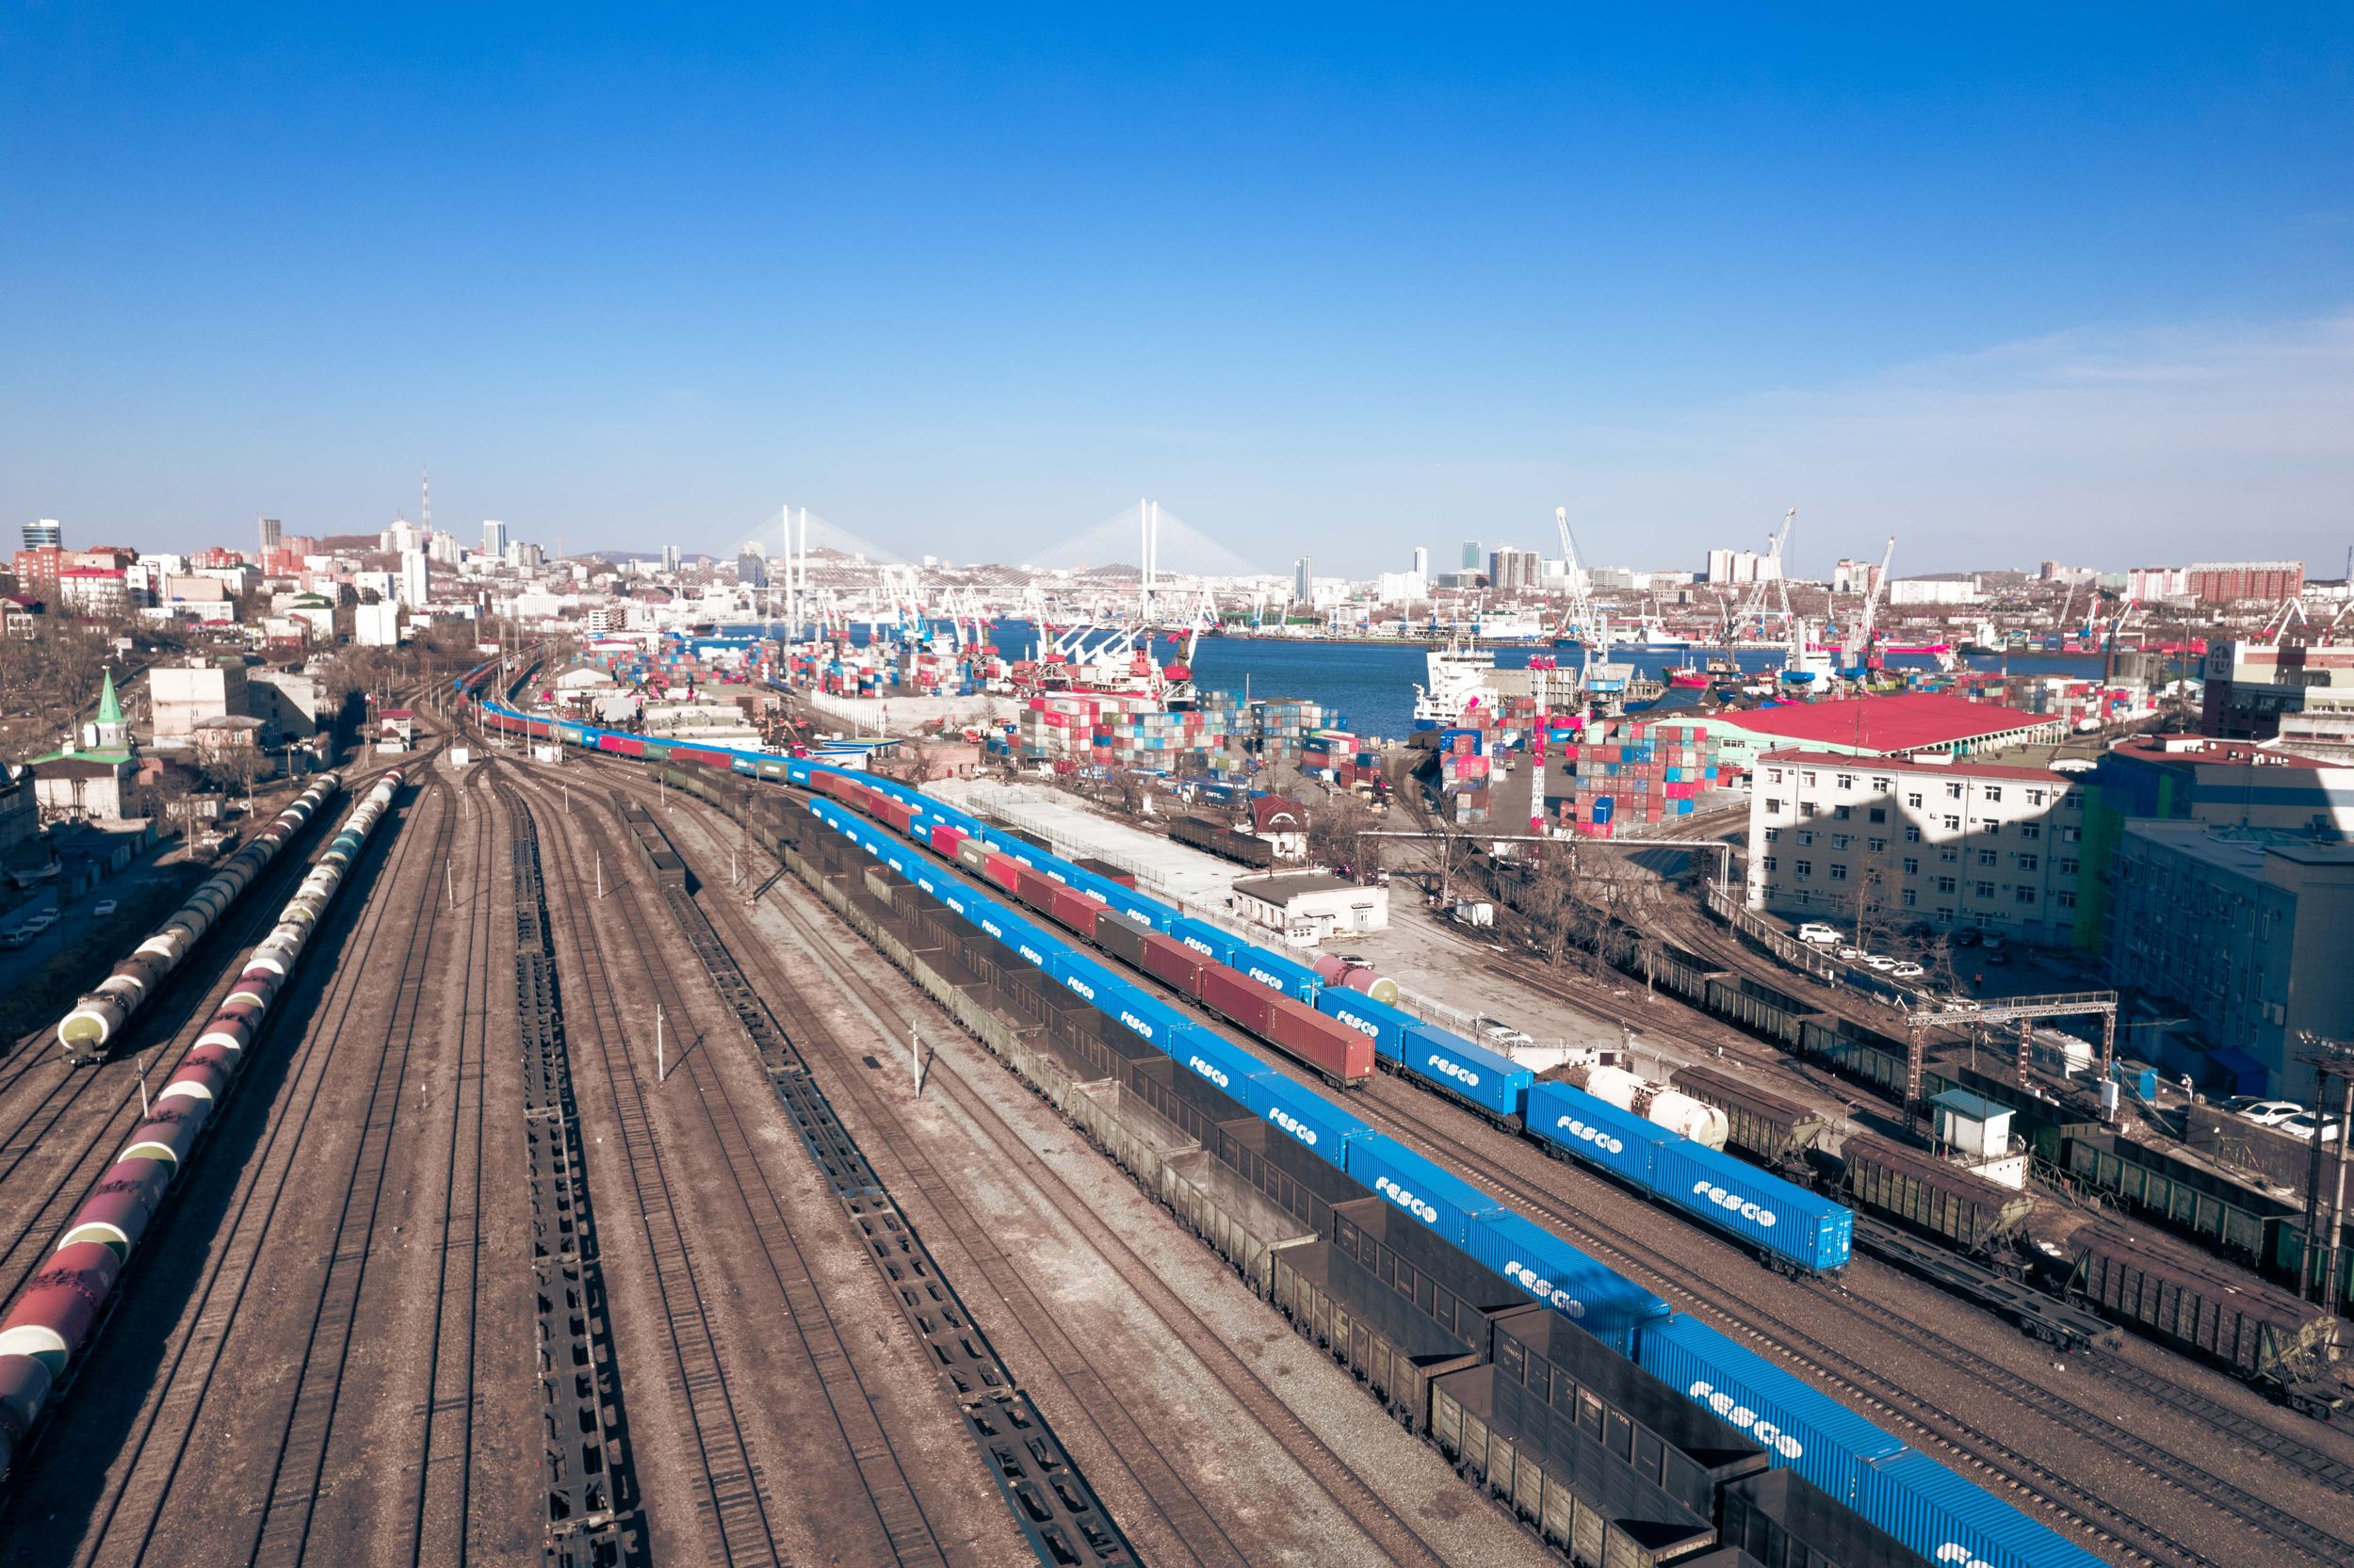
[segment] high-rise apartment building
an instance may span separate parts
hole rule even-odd
[[[1460,570],[1477,573],[1483,565],[1483,555],[1481,543],[1476,541],[1464,541],[1461,545]]]
[[[259,550],[265,558],[282,547],[282,520],[265,517],[259,520]]]
[[[1311,558],[1306,555],[1296,559],[1294,573],[1293,597],[1296,603],[1312,604],[1314,599],[1313,574]]]
[[[23,525],[24,546],[27,551],[62,548],[62,528],[58,519],[41,519]]]
[[[507,526],[502,521],[485,520],[482,526],[482,554],[494,559],[504,559],[507,555],[509,540]]]
[[[1429,574],[1429,551],[1427,547],[1419,546],[1414,549],[1412,570],[1413,575],[1427,581]]]

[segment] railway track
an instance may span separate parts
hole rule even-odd
[[[2213,1568],[2241,1568],[2242,1560],[2215,1558],[2166,1535],[2077,1479],[1993,1436],[1778,1312],[1734,1297],[1720,1283],[1631,1234],[1600,1223],[1592,1211],[1572,1206],[1403,1103],[1421,1091],[1385,1083],[1358,1112],[1444,1155],[1462,1173],[1512,1199],[1598,1253],[1615,1257],[1668,1293],[1707,1308],[1882,1416],[1923,1435],[2009,1486],[2053,1499],[2070,1498],[2066,1511],[2104,1544],[2149,1562],[2177,1561]],[[1942,1372],[1983,1382],[2074,1437],[2115,1451],[2123,1463],[2314,1562],[2354,1564],[2354,1546],[2021,1376],[1995,1367],[1878,1303],[1835,1286],[1815,1285],[1821,1299],[1891,1331],[1942,1365]]]
[[[256,1145],[236,1169],[217,1158],[201,1163],[174,1203],[184,1216],[206,1200],[223,1205],[217,1239],[166,1237],[163,1246],[199,1247],[203,1259],[173,1333],[155,1348],[154,1393],[136,1414],[120,1444],[120,1481],[109,1484],[102,1475],[58,1478],[67,1497],[85,1489],[113,1488],[93,1499],[82,1548],[82,1560],[142,1562],[154,1545],[192,1460],[203,1455],[204,1479],[218,1484],[217,1451],[201,1433],[207,1402],[221,1379],[228,1342],[274,1234],[329,1072],[346,1038],[389,923],[372,896],[382,885],[399,885],[414,862],[430,863],[446,841],[446,802],[430,787],[400,809],[410,817],[430,800],[435,811],[432,846],[420,850],[415,832],[373,834],[354,871],[369,873],[364,887],[346,886],[331,921],[347,932],[365,927],[357,951],[336,950],[337,968],[314,1008],[282,1001],[268,1052],[245,1070],[239,1095],[208,1136],[216,1147],[232,1138],[231,1124],[263,1116]],[[395,937],[406,957],[428,915],[427,899],[412,907],[407,931]],[[288,1050],[286,1012],[310,1022],[298,1047]],[[91,1365],[140,1351],[102,1340]],[[295,1084],[299,1104],[276,1105],[281,1087]],[[308,954],[312,965],[330,962],[323,946]]]
[[[575,1004],[565,1016],[596,1044],[596,1071],[610,1097],[626,1176],[654,1274],[654,1295],[664,1320],[674,1382],[682,1394],[701,1479],[697,1508],[710,1523],[714,1560],[728,1565],[784,1564],[770,1515],[774,1504],[753,1460],[739,1401],[745,1397],[732,1385],[702,1281],[710,1274],[682,1214],[676,1178],[654,1126],[641,1066],[631,1055],[612,969],[585,912],[596,907],[591,878],[584,877],[558,816],[558,832],[539,834],[542,862],[556,866],[549,914],[570,937],[569,952],[559,946],[559,968],[569,956],[575,978],[565,990]],[[640,949],[641,972],[659,972]],[[539,807],[526,796],[523,809],[539,818]],[[639,922],[623,924],[636,941]]]
[[[801,1014],[804,1036],[826,1047],[845,1091],[871,1124],[901,1129],[891,1146],[928,1202],[1011,1308],[1064,1390],[1123,1463],[1181,1547],[1197,1562],[1248,1561],[1249,1556],[1215,1520],[1161,1446],[1124,1410],[1110,1390],[1112,1371],[1064,1326],[954,1180],[940,1171],[904,1113],[857,1072],[863,1049],[840,1038],[819,1009],[805,1006]],[[1192,1350],[1339,1510],[1353,1517],[1395,1562],[1437,1564],[1440,1554],[1298,1421],[1265,1382],[1123,1242],[1015,1132],[991,1097],[967,1081],[954,1064],[935,1059],[928,1082],[943,1085],[1008,1168],[1017,1172],[1072,1233],[1085,1237],[1177,1341]],[[864,972],[875,962],[872,951],[792,898],[774,902],[804,955],[824,969],[852,1007],[885,1039],[896,1038],[899,1004]],[[783,994],[808,999],[731,900],[705,897],[757,973]],[[935,1029],[953,1030],[957,1025],[934,1017]],[[933,1013],[928,997],[912,1004]]]

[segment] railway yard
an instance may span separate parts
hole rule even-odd
[[[625,757],[494,750],[469,731],[345,769],[341,795],[266,865],[86,1066],[68,1062],[48,1022],[24,1031],[0,1074],[0,1435],[14,1450],[0,1496],[0,1561],[33,1563],[1545,1563],[1778,1564],[1812,1529],[1816,1562],[2354,1565],[2354,1423],[2308,1419],[2221,1369],[2131,1334],[2049,1345],[1864,1248],[1832,1270],[1768,1269],[1738,1236],[1690,1220],[1495,1115],[1393,1070],[1332,1078],[1158,967],[1112,962],[1123,939],[1022,913],[1118,973],[1129,1033],[1106,1027],[1108,986],[1022,968],[1023,928],[982,936],[977,906],[1040,909],[881,800],[719,769],[697,781]],[[1836,1402],[1891,1475],[1901,1447],[1971,1481],[2012,1515],[1967,1548],[1859,1526],[1824,1500],[1833,1425],[1797,1430],[1755,1394],[1644,1378],[1632,1345],[1673,1310]],[[1863,1131],[1892,1119],[1847,1079],[1636,979],[1541,974],[1469,940],[1462,956],[1541,1007],[1637,1021],[1648,1039]],[[1315,1133],[1136,1041],[1180,1015],[1194,1039],[1345,1112],[1461,1182],[1407,1196],[1308,1156]],[[1617,1327],[1592,1287],[1531,1296],[1412,1224],[1479,1200],[1546,1228],[1662,1315]],[[364,792],[390,800],[289,963],[249,1008],[252,949]],[[165,1108],[199,1100],[131,1221],[88,1229]],[[1755,956],[1701,916],[1661,934],[1714,970],[1749,972]],[[187,1096],[157,1095],[229,1016],[240,1020],[230,1066]],[[24,1315],[43,1290],[90,1303],[55,1332]],[[8,1353],[31,1346],[38,1385],[8,1382]],[[97,1261],[63,1279],[69,1232]],[[892,832],[894,869],[862,838]]]

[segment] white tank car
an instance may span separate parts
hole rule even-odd
[[[1689,1140],[1713,1149],[1724,1149],[1729,1126],[1724,1112],[1668,1085],[1648,1080],[1623,1069],[1606,1066],[1571,1065],[1561,1075],[1574,1087]]]

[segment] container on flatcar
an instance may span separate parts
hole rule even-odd
[[[1377,1058],[1394,1063],[1402,1059],[1404,1030],[1420,1022],[1413,1015],[1398,1008],[1345,987],[1328,986],[1318,993],[1316,1009],[1372,1039]]]
[[[1899,1452],[1906,1446],[1861,1416],[1694,1317],[1680,1314],[1646,1326],[1637,1341],[1636,1361],[1646,1370],[1764,1447],[1774,1465],[1796,1470],[1835,1500],[1852,1507],[1862,1463]]]
[[[1663,1195],[1764,1250],[1776,1259],[1810,1272],[1833,1272],[1846,1265],[1852,1253],[1853,1212],[1843,1204],[1761,1171],[1733,1156],[1689,1140],[1670,1138],[1658,1144],[1653,1182]]]
[[[1533,1072],[1492,1051],[1441,1029],[1417,1023],[1404,1030],[1402,1043],[1404,1070],[1451,1094],[1467,1100],[1495,1118],[1518,1126],[1526,1095],[1535,1078]]]
[[[1475,1188],[1384,1134],[1371,1133],[1349,1141],[1346,1157],[1348,1172],[1384,1200],[1402,1208],[1453,1244],[1462,1245],[1471,1216],[1491,1212],[1502,1205]]]
[[[1908,1448],[1873,1460],[1859,1468],[1854,1512],[1909,1549],[1940,1564],[1962,1564],[1974,1568],[2096,1568],[2102,1560],[1920,1451]]]
[[[1722,1491],[1719,1516],[1725,1542],[1758,1563],[1869,1564],[1875,1568],[1952,1568],[1951,1562],[1937,1562],[1908,1548],[1791,1470],[1778,1469],[1730,1483]]]
[[[1271,1029],[1274,1009],[1274,994],[1264,987],[1254,984],[1234,970],[1222,965],[1209,965],[1199,972],[1200,999],[1210,1010],[1255,1034],[1266,1037]]]
[[[1346,1087],[1363,1085],[1374,1073],[1373,1046],[1370,1040],[1333,1018],[1287,996],[1275,996],[1264,1037],[1334,1083]]]
[[[1144,937],[1142,944],[1143,966],[1148,973],[1188,996],[1199,996],[1205,974],[1216,968],[1216,960],[1173,937],[1155,932]]]
[[[1631,1354],[1633,1335],[1642,1324],[1665,1317],[1670,1309],[1661,1301],[1529,1218],[1507,1209],[1474,1218],[1469,1225],[1465,1246],[1472,1257],[1623,1354]]]

